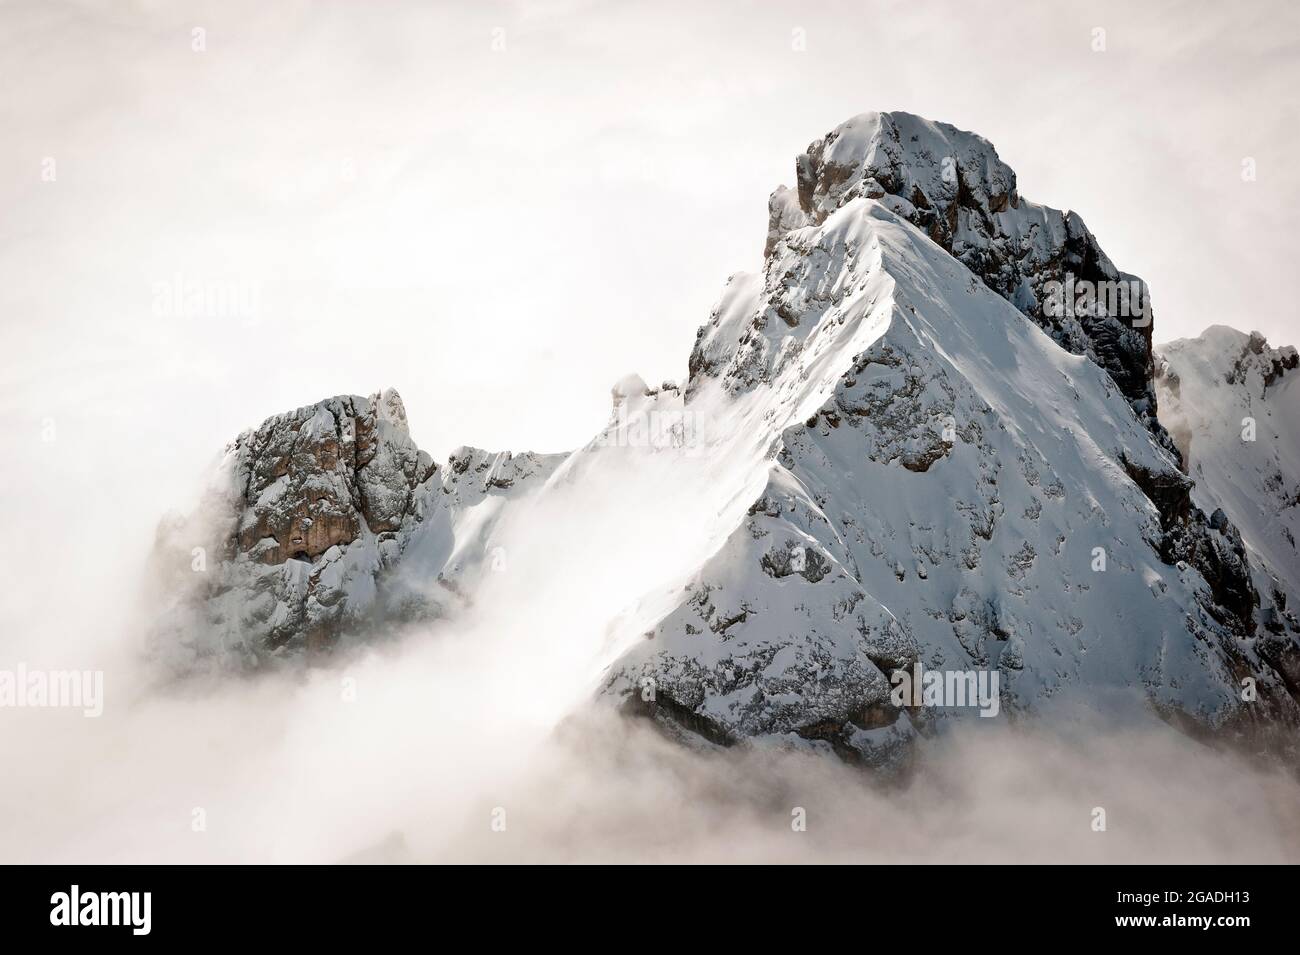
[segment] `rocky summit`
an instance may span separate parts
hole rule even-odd
[[[545,475],[559,459],[459,448],[441,466],[413,444],[400,394],[390,389],[369,397],[339,396],[272,417],[233,441],[200,508],[190,517],[166,521],[160,528],[153,563],[160,568],[192,564],[189,544],[202,541],[196,552],[217,565],[200,574],[169,574],[171,608],[150,642],[177,667],[235,664],[246,666],[302,649],[322,650],[381,622],[436,619],[459,600],[456,577],[483,555],[457,552],[453,527],[462,511],[493,497],[505,497]],[[435,563],[408,558],[413,551]]]

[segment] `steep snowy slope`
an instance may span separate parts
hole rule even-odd
[[[1224,326],[1213,326],[1196,339],[1182,339],[1158,347],[1156,380],[1161,418],[1179,444],[1190,477],[1197,483],[1192,497],[1203,510],[1222,508],[1240,531],[1251,554],[1256,587],[1260,595],[1266,654],[1275,659],[1295,690],[1300,690],[1300,648],[1294,635],[1300,628],[1296,616],[1300,593],[1300,433],[1300,360],[1294,347],[1271,348],[1260,333],[1246,334]]]

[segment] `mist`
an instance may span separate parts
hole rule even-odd
[[[650,725],[592,706],[552,727],[522,698],[509,710],[484,705],[500,674],[483,672],[465,644],[451,640],[304,676],[225,685],[200,695],[142,697],[97,719],[33,716],[5,738],[2,759],[15,771],[0,797],[6,862],[862,862],[1294,863],[1300,856],[1300,793],[1293,778],[1204,747],[1157,723],[1117,728],[1096,715],[1028,726],[962,727],[928,744],[907,781],[884,782],[826,756],[767,748],[699,752],[668,740]],[[341,680],[356,679],[356,700],[341,701]],[[1096,809],[1105,810],[1106,831],[1092,829]]]

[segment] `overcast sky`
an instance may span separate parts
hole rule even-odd
[[[691,342],[730,273],[760,267],[769,191],[792,180],[794,158],[808,143],[858,111],[899,108],[982,133],[1017,172],[1024,197],[1079,211],[1119,267],[1144,276],[1154,292],[1157,340],[1196,334],[1213,322],[1263,330],[1276,344],[1300,340],[1287,282],[1295,270],[1300,6],[1290,3],[698,2],[383,3],[66,3],[0,2],[0,305],[5,492],[22,505],[17,527],[39,534],[55,508],[75,511],[79,535],[32,540],[25,561],[85,561],[82,543],[109,535],[127,549],[164,507],[190,504],[198,476],[224,441],[270,414],[333,395],[397,387],[405,397],[415,439],[440,459],[458,444],[553,451],[583,443],[607,417],[610,385],[631,370],[653,381],[683,377]]]

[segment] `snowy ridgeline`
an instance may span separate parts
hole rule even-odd
[[[973,686],[996,687],[1000,713],[1030,711],[1063,694],[1140,696],[1171,718],[1282,749],[1300,721],[1297,525],[1296,353],[1223,328],[1154,352],[1145,285],[1114,267],[1078,216],[1026,202],[990,143],[949,126],[898,113],[856,116],[798,157],[796,188],[776,190],[762,272],[733,276],[693,348],[686,385],[651,388],[633,375],[617,384],[609,427],[570,455],[497,454],[464,448],[440,465],[414,447],[397,394],[336,398],[274,418],[237,439],[202,508],[162,528],[155,558],[170,608],[154,634],[154,649],[174,668],[256,666],[413,627],[454,629],[467,619],[498,633],[526,621],[531,633],[581,646],[596,667],[601,696],[700,746],[769,739],[890,764],[944,717],[991,711],[989,705],[936,709],[919,695],[892,693],[902,671],[970,674]]]

